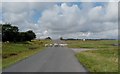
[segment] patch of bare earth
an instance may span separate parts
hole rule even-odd
[[[85,48],[70,48],[76,53],[78,53],[83,51],[92,50],[98,50],[96,49],[92,49],[94,48],[89,49]]]

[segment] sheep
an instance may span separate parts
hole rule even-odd
[[[48,44],[45,44],[45,47],[48,47]]]
[[[60,44],[61,47],[67,46],[67,44]]]
[[[50,47],[54,46],[52,45],[54,44],[49,44]]]
[[[59,45],[60,44],[54,43],[54,47],[58,47]]]

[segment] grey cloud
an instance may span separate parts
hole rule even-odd
[[[106,3],[106,5],[102,6],[98,6],[94,7],[93,3],[83,3],[79,6],[74,4],[75,5],[70,6],[66,4],[68,3],[62,3],[61,6],[56,4],[57,3],[51,3],[47,2],[39,3],[34,2],[32,3],[22,2],[24,3],[4,3],[3,8],[3,12],[4,22],[10,22],[20,27],[20,31],[24,31],[30,29],[35,30],[33,31],[37,34],[37,38],[43,38],[49,36],[54,37],[52,38],[57,38],[61,36],[65,37],[66,38],[70,37],[79,38],[85,38],[83,37],[90,38],[100,38],[98,37],[104,38],[108,37],[109,38],[116,37],[117,35],[116,31],[118,28],[117,20],[118,14],[117,10],[118,6],[117,7],[116,3]],[[37,22],[34,22],[33,19],[34,19],[33,16],[36,15],[36,10],[37,12],[37,14],[41,14],[41,16]],[[90,33],[90,35],[88,36],[84,36],[85,33]],[[82,8],[80,7],[81,5],[82,7]],[[115,32],[112,32],[113,31]]]
[[[41,25],[47,29],[49,29],[53,32],[51,33],[66,34],[74,32],[98,32],[107,31],[113,29],[117,29],[117,21],[113,22],[111,20],[113,19],[113,15],[117,15],[117,11],[113,12],[114,11],[108,12],[109,11],[105,11],[107,13],[105,14],[99,14],[104,11],[103,10],[112,10],[110,9],[109,8],[108,6],[108,9],[101,7],[103,6],[94,7],[90,9],[89,10],[88,14],[85,14],[81,9],[74,5],[70,7],[68,6],[66,5],[68,4],[64,4],[60,6],[53,7],[51,11],[51,9],[45,11],[40,19],[40,21],[43,23],[39,23],[44,25]],[[111,4],[107,4],[111,7],[111,6],[115,6],[115,4],[109,3]],[[108,20],[104,20],[107,18],[108,18],[108,17],[112,19]],[[61,11],[62,15],[57,14],[60,13]],[[115,20],[118,18],[114,17]],[[110,13],[111,13],[113,14],[111,15]],[[64,11],[61,10],[63,9]],[[88,16],[89,15],[91,16]],[[82,20],[84,21],[81,21]]]

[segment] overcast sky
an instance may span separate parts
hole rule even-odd
[[[67,38],[112,38],[116,39],[118,36],[118,3],[116,2],[4,2],[3,4],[2,2],[2,7],[0,7],[0,15],[0,21],[2,21],[2,23],[11,23],[14,25],[19,27],[20,31],[22,31],[33,30],[36,34],[38,39],[39,38],[44,38],[49,36],[55,39],[60,37]],[[0,5],[1,6],[1,3]]]

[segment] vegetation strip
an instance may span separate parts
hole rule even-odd
[[[118,72],[118,46],[116,44],[119,42],[115,40],[95,40],[97,41],[91,40],[86,41],[76,40],[67,40],[66,42],[69,44],[68,47],[73,48],[81,48],[98,49],[96,50],[89,50],[81,52],[78,52],[76,55],[76,56],[81,63],[91,72]]]
[[[51,41],[49,40],[34,40],[30,42],[29,41],[25,42],[17,43],[3,43],[2,56],[3,60],[2,58],[2,68],[6,68],[15,63],[30,56],[39,52],[43,50],[44,48],[44,44],[47,43],[51,43]]]

